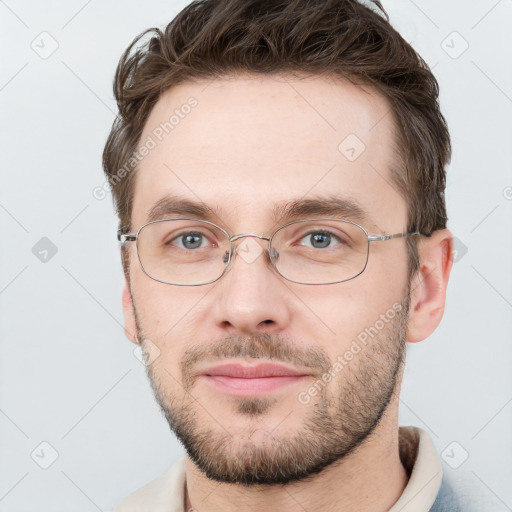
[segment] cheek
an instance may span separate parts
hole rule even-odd
[[[360,337],[364,337],[365,330],[375,326],[380,327],[384,315],[386,324],[401,310],[406,278],[405,268],[401,270],[392,269],[393,274],[387,274],[385,268],[373,268],[378,271],[378,280],[372,272],[365,272],[353,280],[327,287],[318,287],[313,290],[298,291],[297,294],[307,306],[308,310],[299,316],[302,330],[307,333],[307,337],[314,343],[320,345],[328,354],[331,361],[335,361],[337,357],[349,350],[352,343]]]
[[[164,350],[161,350],[157,358],[155,358],[151,364],[150,370],[151,374],[151,380],[159,385],[163,389],[167,390],[181,387],[179,383],[181,383],[182,379],[179,366],[180,354]]]
[[[138,320],[146,335],[159,339],[164,339],[171,335],[173,331],[182,329],[187,323],[188,317],[194,309],[194,305],[198,302],[197,292],[191,287],[179,287],[168,285],[152,280],[137,268],[131,275],[131,289]]]

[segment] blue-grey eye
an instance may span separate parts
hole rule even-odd
[[[204,242],[208,243],[207,239],[202,233],[196,232],[191,232],[180,235],[172,240],[171,242],[176,245],[180,248],[187,249],[196,249],[204,246]]]
[[[321,249],[333,247],[336,243],[336,242],[340,243],[340,239],[335,235],[329,232],[325,231],[311,231],[305,235],[301,238],[300,245],[316,249]]]
[[[310,236],[311,245],[316,248],[325,248],[329,246],[331,242],[331,235],[328,233],[322,233],[318,232],[316,233],[312,233]]]

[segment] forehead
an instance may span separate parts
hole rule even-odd
[[[134,226],[139,226],[148,221],[156,203],[168,196],[179,197],[214,208],[231,225],[244,221],[244,229],[260,227],[288,202],[311,198],[336,197],[357,203],[368,215],[369,221],[386,219],[388,225],[404,226],[406,211],[405,202],[393,185],[390,171],[395,163],[393,115],[386,100],[368,90],[343,81],[317,77],[307,78],[245,75],[219,78],[212,81],[186,82],[165,91],[149,115],[139,145],[150,148],[140,162],[136,173],[132,219]]]

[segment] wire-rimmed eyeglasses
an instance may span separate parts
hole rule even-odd
[[[147,276],[162,283],[181,286],[197,286],[213,283],[225,274],[234,258],[236,250],[234,242],[245,237],[253,237],[268,241],[267,250],[270,261],[277,273],[287,280],[295,283],[313,285],[335,284],[353,279],[363,273],[368,263],[370,243],[420,235],[429,236],[418,231],[401,233],[371,235],[360,225],[348,220],[327,218],[295,220],[279,227],[269,236],[248,233],[231,236],[221,227],[209,221],[189,218],[169,218],[150,222],[144,225],[135,233],[131,234],[121,227],[118,232],[118,240],[123,243],[135,242],[140,266]]]

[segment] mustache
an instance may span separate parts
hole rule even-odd
[[[331,366],[331,362],[327,354],[316,346],[302,349],[290,340],[281,336],[267,333],[259,333],[251,336],[237,336],[231,335],[220,339],[214,342],[203,345],[194,346],[186,350],[183,356],[181,364],[182,381],[186,389],[191,386],[195,379],[195,368],[198,362],[207,361],[212,362],[229,358],[262,359],[289,364],[298,367],[307,369],[319,377],[328,372]]]

